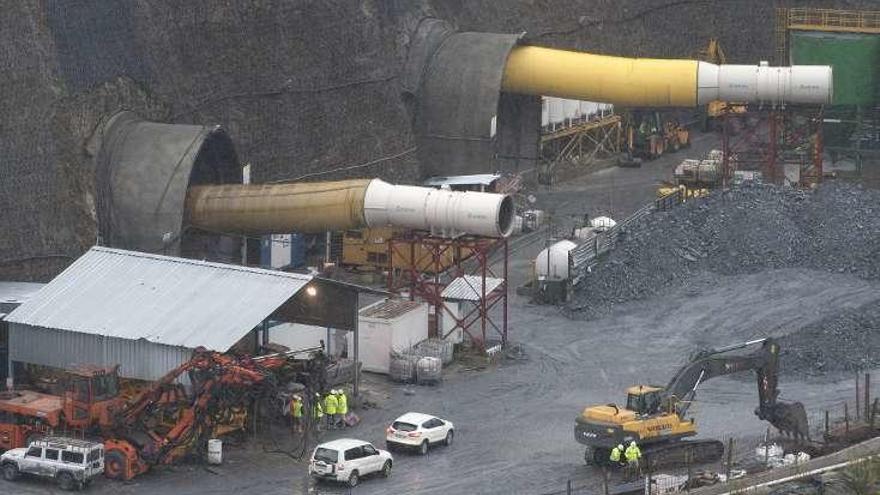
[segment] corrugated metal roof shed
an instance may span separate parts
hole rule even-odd
[[[466,275],[455,279],[442,291],[441,297],[445,299],[454,300],[479,301],[482,294],[482,276]],[[486,277],[486,281],[485,294],[489,294],[504,283],[504,278]]]
[[[408,312],[416,309],[420,307],[422,303],[414,301],[395,299],[388,299],[388,300],[377,302],[360,310],[361,317],[367,317],[381,319],[394,319]]]
[[[97,336],[141,341],[191,349],[200,346],[219,351],[227,350],[310,281],[310,276],[99,247],[93,247],[37,293],[7,316],[7,322],[46,329],[64,330]]]

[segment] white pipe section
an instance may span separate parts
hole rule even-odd
[[[514,208],[512,198],[506,195],[492,193],[451,191],[424,187],[389,184],[379,179],[373,179],[367,187],[364,200],[364,217],[368,226],[373,227],[392,225],[399,227],[430,231],[436,236],[455,237],[464,233],[492,237],[508,237],[513,229]]]
[[[828,66],[808,66],[770,67],[764,62],[760,65],[718,65],[702,62],[698,62],[698,104],[705,104],[714,100],[757,103],[764,103],[776,106],[788,104],[827,104],[831,102],[833,93],[832,68]]]

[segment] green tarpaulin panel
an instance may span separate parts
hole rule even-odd
[[[880,90],[880,35],[791,31],[790,48],[791,63],[798,65],[831,65],[834,72],[833,76],[834,90],[833,105],[872,105],[879,100]]]

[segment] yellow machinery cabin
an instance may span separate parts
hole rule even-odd
[[[395,235],[402,234],[402,230],[389,227],[380,227],[345,231],[343,238],[342,265],[364,269],[385,270],[389,269],[389,249],[388,242]],[[419,270],[428,273],[433,273],[437,265],[433,259],[432,251],[415,242],[412,253],[408,247],[401,246],[393,251],[393,268],[398,269],[405,268],[413,264],[412,256],[417,261]],[[455,263],[456,253],[451,250],[447,250],[439,253],[439,263],[440,271],[446,270]],[[471,255],[469,249],[457,254],[460,259],[465,259]]]

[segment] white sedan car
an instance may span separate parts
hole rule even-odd
[[[386,446],[390,450],[396,447],[416,448],[421,455],[427,454],[429,445],[443,444],[448,446],[453,443],[454,435],[454,423],[427,414],[412,412],[408,412],[395,420],[386,430]]]

